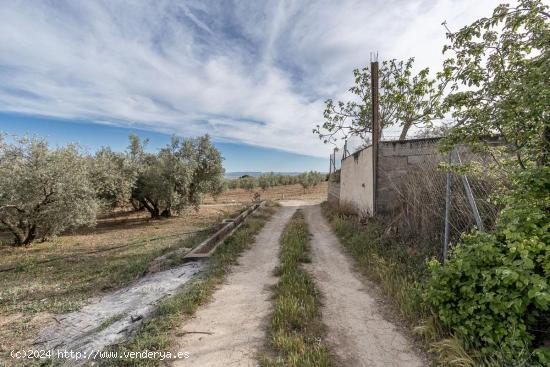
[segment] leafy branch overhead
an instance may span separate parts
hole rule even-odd
[[[506,4],[498,6],[490,17],[480,19],[454,33],[448,32],[447,37],[450,43],[444,47],[444,53],[451,56],[444,62],[442,77],[450,81],[450,93],[445,100],[445,107],[459,123],[451,132],[445,143],[448,148],[460,143],[466,143],[489,152],[488,138],[497,135],[503,138],[516,161],[523,168],[531,164],[547,164],[550,144],[550,32],[548,7],[538,0],[522,0],[516,8]]]
[[[395,59],[383,62],[379,70],[380,102],[380,122],[382,128],[397,126],[401,127],[400,140],[404,140],[412,126],[431,126],[434,119],[438,119],[443,117],[441,102],[445,84],[431,78],[428,67],[414,74],[414,57],[405,61],[399,61]],[[313,130],[325,143],[334,142],[340,139],[346,139],[352,136],[358,136],[363,141],[368,142],[372,129],[371,76],[370,69],[366,67],[361,69],[354,69],[354,85],[349,90],[353,97],[346,101],[334,101],[330,99],[325,102],[324,122]]]
[[[521,0],[515,8],[506,4],[498,6],[490,17],[480,19],[454,33],[447,33],[450,44],[444,47],[444,52],[451,55],[445,62],[442,77],[448,80],[451,91],[444,101],[444,107],[459,122],[441,142],[445,151],[464,144],[493,156],[506,177],[500,190],[494,196],[494,200],[501,206],[495,230],[489,233],[477,231],[462,235],[461,246],[455,247],[444,267],[436,261],[431,262],[432,275],[428,283],[426,297],[441,322],[464,340],[465,345],[500,366],[550,366],[550,350],[547,344],[550,315],[550,163],[548,157],[550,149],[550,12],[541,0]],[[496,134],[505,142],[504,146],[495,146],[491,143]]]

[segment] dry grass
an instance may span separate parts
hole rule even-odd
[[[241,188],[228,190],[223,193],[216,199],[209,197],[205,197],[205,204],[224,203],[245,203],[249,202],[253,199],[256,192],[260,194],[262,199],[277,201],[278,200],[287,200],[291,199],[302,200],[317,200],[322,201],[326,199],[328,186],[327,182],[321,182],[320,184],[305,191],[300,184],[270,187],[265,191],[258,187],[251,191],[246,190]]]
[[[234,215],[241,206],[224,207],[203,207],[197,212],[191,211],[179,217],[161,220],[150,220],[145,212],[121,214],[100,220],[95,229],[83,229],[71,234],[62,235],[50,241],[34,244],[29,247],[19,248],[0,246],[0,269],[15,268],[0,273],[0,358],[12,349],[29,348],[38,330],[52,320],[52,316],[79,309],[90,298],[99,294],[122,286],[136,279],[144,273],[152,259],[174,248],[192,246],[208,235],[208,229],[225,217]]]

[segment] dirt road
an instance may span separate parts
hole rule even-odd
[[[178,332],[185,333],[177,342],[176,350],[189,352],[190,358],[175,362],[174,366],[199,366],[203,367],[230,366],[257,366],[256,358],[258,351],[264,344],[266,322],[270,313],[272,292],[270,288],[276,281],[273,271],[278,262],[279,236],[296,208],[285,206],[278,211],[258,234],[254,246],[238,259],[239,265],[234,268],[224,284],[214,293],[213,301],[199,310],[194,318],[184,323]]]
[[[309,267],[324,297],[322,312],[323,321],[327,326],[327,341],[344,365],[350,367],[409,367],[424,366],[421,358],[416,354],[407,339],[399,332],[394,324],[385,320],[378,310],[376,301],[369,293],[365,286],[352,269],[349,258],[343,253],[341,245],[321,213],[319,205],[305,207],[305,212],[310,231],[313,235],[312,243],[312,262]]]
[[[312,237],[312,263],[307,265],[324,297],[322,312],[323,321],[327,327],[327,342],[345,366],[354,367],[366,366],[371,367],[414,367],[424,365],[407,340],[392,323],[384,319],[378,309],[377,303],[354,271],[338,240],[321,214],[320,205],[313,205],[300,200],[288,200],[280,203],[284,206],[273,216],[256,237],[255,244],[239,258],[239,265],[235,266],[223,285],[214,293],[212,302],[199,309],[195,317],[181,325],[174,335],[180,335],[176,341],[175,350],[188,352],[190,357],[173,363],[177,366],[199,366],[203,367],[232,366],[257,366],[258,353],[265,343],[265,331],[271,308],[272,286],[278,281],[272,273],[279,261],[279,242],[281,233],[292,215],[298,207],[303,207]],[[63,347],[75,350],[97,350],[116,341],[127,331],[134,328],[142,318],[134,315],[144,315],[154,310],[160,299],[171,294],[201,269],[201,263],[188,263],[177,268],[147,276],[131,286],[104,297],[76,312],[65,316],[56,325],[43,331],[36,343],[53,348]]]

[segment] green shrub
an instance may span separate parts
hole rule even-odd
[[[485,356],[499,360],[501,365],[517,365],[526,351],[534,353],[533,362],[550,366],[550,351],[546,347],[538,346],[537,333],[549,325],[550,313],[550,167],[539,167],[523,171],[513,177],[511,188],[501,195],[499,199],[504,206],[497,223],[497,230],[493,233],[476,232],[462,236],[462,246],[454,249],[446,265],[442,266],[436,260],[429,263],[432,276],[428,283],[426,297],[436,311],[441,322],[466,341],[467,348],[478,350]]]

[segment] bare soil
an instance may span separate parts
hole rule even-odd
[[[207,196],[204,201],[205,205],[217,203],[227,204],[236,203],[248,203],[253,199],[255,193],[259,193],[262,199],[277,201],[282,200],[296,199],[297,200],[316,201],[321,202],[327,198],[328,182],[323,182],[318,185],[307,190],[304,190],[302,186],[298,184],[292,185],[286,185],[271,187],[266,190],[259,188],[249,191],[241,188],[228,190],[221,194],[219,197],[215,198]]]
[[[257,236],[254,245],[239,260],[239,265],[235,266],[224,284],[214,294],[212,302],[198,310],[195,317],[185,322],[175,334],[180,336],[177,341],[177,350],[189,352],[190,358],[175,362],[174,366],[199,366],[203,367],[248,366],[253,367],[257,366],[257,354],[264,343],[265,331],[264,323],[266,322],[270,312],[272,293],[270,287],[277,283],[273,273],[278,261],[279,239],[281,233],[296,207],[283,207],[274,215]]]
[[[319,205],[305,207],[305,212],[310,231],[313,235],[312,244],[312,262],[308,267],[323,295],[322,319],[327,327],[327,341],[342,364],[351,367],[406,367],[424,366],[422,359],[405,336],[396,325],[384,318],[383,313],[378,307],[373,290],[368,289],[353,269],[350,259],[343,253],[343,248],[322,215]]]

